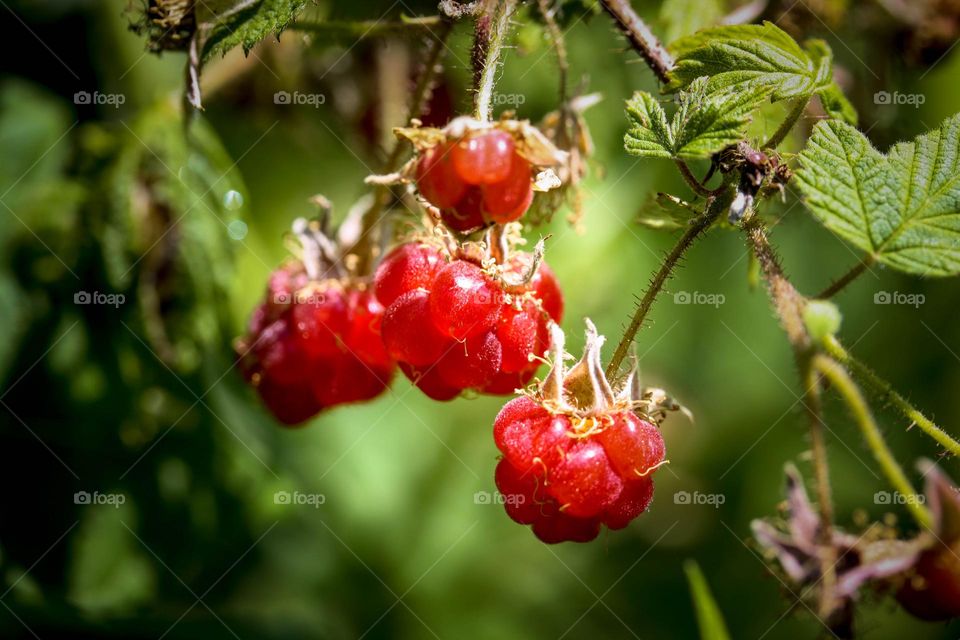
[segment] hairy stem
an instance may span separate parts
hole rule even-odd
[[[612,378],[618,371],[649,311],[659,293],[686,251],[704,231],[708,229],[722,212],[724,207],[714,206],[711,201],[703,214],[692,220],[690,225],[667,255],[645,292],[629,324],[616,348],[606,371],[608,378]]]
[[[874,257],[871,255],[867,255],[856,265],[846,273],[817,295],[815,297],[819,299],[827,299],[835,295],[861,275],[874,263]]]
[[[793,107],[779,127],[761,148],[768,148],[773,149],[780,145],[806,110],[809,99],[808,97],[795,99]]]
[[[829,355],[847,368],[869,388],[884,401],[888,401],[908,419],[953,455],[960,455],[960,443],[944,431],[912,405],[901,395],[895,391],[890,383],[881,378],[866,365],[851,355],[832,335],[824,341],[824,348]]]
[[[476,71],[475,117],[482,121],[490,121],[492,117],[492,101],[496,75],[500,61],[500,56],[509,29],[511,17],[517,5],[517,0],[497,0],[489,15],[479,15],[477,22],[477,39],[474,48]]]
[[[930,512],[917,498],[916,492],[887,445],[878,426],[873,417],[859,388],[846,371],[838,362],[821,354],[814,357],[814,367],[826,377],[841,396],[849,408],[862,432],[867,444],[891,486],[904,498],[908,509],[916,521],[923,527],[930,527],[932,523]]]
[[[793,348],[798,351],[807,351],[810,347],[810,340],[802,316],[805,300],[785,275],[774,250],[770,244],[765,227],[756,218],[746,226],[747,241],[760,266],[761,272],[766,282],[775,310]]]
[[[664,48],[646,23],[636,14],[628,0],[600,0],[604,10],[612,17],[631,45],[654,73],[662,84],[669,83],[669,72],[675,67],[675,61],[669,52]]]

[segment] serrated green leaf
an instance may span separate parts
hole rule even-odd
[[[948,276],[960,273],[960,113],[946,120],[939,128],[908,142],[896,144],[886,156],[875,149],[864,135],[848,124],[835,120],[819,122],[800,158],[802,167],[797,173],[797,182],[812,213],[829,229],[872,255],[876,260],[907,273],[934,276]]]
[[[762,87],[772,88],[771,97],[774,101],[795,97],[809,96],[828,84],[831,77],[830,49],[821,41],[811,41],[805,50],[785,32],[771,22],[760,25],[723,26],[704,30],[671,43],[670,48],[675,53],[677,65],[671,73],[671,81],[667,87],[667,91],[674,91],[687,86],[701,76],[709,76],[708,94],[724,90],[731,92],[756,92]]]
[[[236,46],[242,46],[245,54],[258,42],[271,35],[278,35],[294,18],[305,5],[307,0],[214,0],[208,0],[197,4],[196,12],[198,24],[208,29],[204,40],[202,58],[204,62],[216,54],[222,55]]]
[[[667,122],[666,115],[661,105],[650,93],[639,91],[626,103],[626,113],[631,125],[624,137],[624,144],[627,151],[634,155],[648,157],[671,158],[673,145],[672,132],[670,126]]]
[[[694,33],[699,30],[716,24],[724,14],[725,7],[721,0],[665,0],[661,6],[660,15],[660,21],[665,24],[664,39],[668,43],[677,39]]]
[[[851,125],[856,126],[859,120],[857,111],[843,93],[836,83],[832,83],[817,93],[819,97],[823,108],[830,117],[841,120]]]
[[[711,592],[708,584],[696,562],[691,560],[684,563],[684,568],[688,581],[697,617],[701,640],[730,640],[730,636],[720,611]]]
[[[726,147],[736,143],[744,138],[751,113],[757,105],[757,97],[761,101],[772,92],[769,87],[762,87],[752,94],[738,93],[707,94],[708,77],[697,78],[686,90],[679,93],[677,110],[668,125],[663,108],[653,96],[644,92],[637,92],[627,104],[627,115],[631,125],[625,136],[625,148],[630,154],[647,157],[690,159],[707,158]]]

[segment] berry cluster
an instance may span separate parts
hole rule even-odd
[[[247,336],[237,341],[236,348],[241,357],[241,369],[249,383],[256,388],[264,403],[280,422],[290,425],[301,423],[325,409],[342,404],[370,400],[385,391],[393,376],[395,365],[384,349],[380,333],[384,308],[362,283],[351,277],[324,278],[319,265],[308,265],[303,261],[291,261],[270,274],[265,301],[252,313]]]
[[[532,164],[518,152],[513,135],[500,129],[492,128],[436,144],[422,154],[417,165],[416,179],[419,190],[426,199],[440,210],[443,222],[451,229],[462,232],[470,231],[495,223],[502,224],[518,220],[529,208],[533,198]]]
[[[603,374],[599,358],[603,340],[588,321],[587,346],[583,358],[567,372],[563,368],[563,334],[556,328],[552,339],[553,369],[537,393],[512,400],[502,410],[494,423],[494,439],[503,456],[496,469],[495,480],[509,516],[518,523],[531,525],[535,535],[546,544],[567,541],[586,542],[596,538],[603,523],[611,529],[622,529],[645,511],[652,500],[654,489],[652,474],[664,461],[665,448],[659,429],[648,416],[635,414],[634,387],[630,379],[619,394],[614,394]]]
[[[549,323],[560,321],[563,305],[562,296],[554,276],[547,266],[529,254],[515,254],[496,276],[465,258],[445,259],[443,252],[433,245],[413,242],[401,245],[384,258],[375,275],[375,291],[380,303],[386,308],[382,328],[383,341],[388,353],[397,360],[402,371],[428,396],[436,400],[450,400],[466,389],[495,394],[510,393],[530,382],[539,364],[535,358],[544,354],[549,345]]]

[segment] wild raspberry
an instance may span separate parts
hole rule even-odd
[[[528,385],[549,345],[549,324],[561,318],[547,313],[531,287],[537,267],[545,268],[538,259],[517,257],[505,267],[484,268],[466,259],[455,259],[434,265],[430,259],[437,250],[416,244],[401,246],[390,253],[377,273],[377,297],[387,305],[382,328],[383,341],[388,353],[401,364],[401,369],[426,395],[439,400],[450,400],[466,389],[495,394],[506,394]],[[552,307],[558,312],[563,307],[554,300]]]
[[[280,422],[290,425],[301,423],[325,409],[342,404],[368,400],[382,393],[387,388],[396,366],[384,347],[380,332],[384,307],[365,286],[363,280],[352,276],[323,277],[330,264],[320,265],[321,251],[308,251],[305,246],[305,261],[311,256],[319,262],[291,261],[272,273],[267,288],[267,299],[252,315],[247,336],[237,341],[237,350],[241,357],[241,368],[246,378],[257,390],[265,404]],[[313,243],[317,229],[307,230],[306,221],[298,220],[296,227],[303,243]]]
[[[494,439],[503,456],[496,470],[496,484],[504,496],[508,515],[521,524],[531,524],[534,534],[544,542],[589,541],[598,535],[602,523],[613,529],[621,529],[647,509],[653,497],[653,473],[664,461],[665,450],[662,437],[652,418],[636,411],[632,376],[621,391],[615,394],[604,376],[600,361],[601,338],[588,320],[587,344],[583,358],[569,370],[563,363],[563,333],[554,325],[551,349],[554,367],[537,392],[516,398],[505,405],[494,423]]]
[[[504,130],[492,128],[485,130],[469,132],[461,138],[439,143],[422,153],[416,168],[416,181],[422,195],[441,211],[441,216],[447,227],[460,232],[467,232],[495,223],[505,223],[517,220],[527,211],[533,199],[533,171],[531,163],[518,152],[513,136]]]

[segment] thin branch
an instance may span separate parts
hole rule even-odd
[[[421,36],[425,30],[439,29],[445,22],[441,16],[425,16],[423,17],[407,18],[397,21],[378,20],[358,21],[298,21],[289,25],[286,29],[321,35],[330,38],[348,38],[352,40],[380,37],[386,35],[402,35]]]
[[[749,246],[760,264],[761,272],[766,280],[770,296],[777,314],[791,344],[795,350],[805,351],[810,348],[810,340],[802,316],[802,311],[805,300],[785,275],[774,250],[769,242],[766,229],[758,219],[755,219],[745,227]]]
[[[860,262],[816,296],[817,299],[827,299],[835,295],[861,275],[876,261],[872,255],[866,255]]]
[[[724,189],[723,185],[716,190],[711,190],[707,188],[695,177],[687,164],[683,160],[675,159],[675,163],[684,179],[694,192],[703,197],[709,197],[717,195]]]
[[[500,61],[500,54],[504,44],[509,30],[511,17],[517,6],[517,0],[499,0],[492,11],[492,15],[489,19],[489,23],[484,30],[488,29],[488,35],[485,42],[481,42],[482,35],[481,27],[488,16],[478,16],[477,42],[475,44],[475,62],[478,66],[479,73],[476,81],[475,110],[475,117],[482,121],[490,121],[492,117],[492,99],[496,76]]]
[[[762,149],[768,148],[773,149],[780,145],[806,110],[807,105],[809,101],[809,97],[803,97],[795,100],[793,107],[779,127],[761,148]]]
[[[612,377],[617,373],[649,311],[665,283],[671,276],[679,261],[686,251],[703,232],[707,230],[723,211],[723,207],[714,206],[714,202],[709,202],[704,213],[693,220],[690,225],[665,258],[639,303],[629,325],[618,344],[606,371],[607,377]]]
[[[836,361],[822,354],[814,357],[814,367],[828,379],[844,400],[854,417],[873,455],[891,486],[900,493],[913,517],[921,526],[930,528],[932,522],[931,515],[927,508],[917,499],[918,495],[893,455],[872,415],[860,390],[844,368]]]
[[[558,91],[561,105],[566,104],[567,98],[567,84],[569,67],[565,42],[563,34],[555,19],[554,12],[550,7],[550,0],[538,0],[538,7],[546,25],[556,54],[558,67]]]
[[[661,83],[665,84],[669,82],[669,72],[675,67],[675,61],[669,52],[664,48],[648,26],[634,11],[628,0],[601,0],[601,4],[627,38],[631,45],[651,69]]]
[[[824,347],[830,356],[845,366],[858,378],[884,401],[888,401],[908,419],[953,455],[960,455],[960,443],[944,431],[912,405],[904,397],[894,390],[891,384],[880,377],[866,365],[855,358],[833,337],[828,337],[824,342]]]

